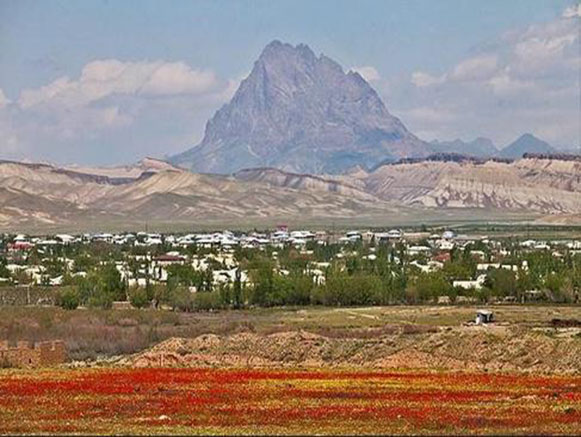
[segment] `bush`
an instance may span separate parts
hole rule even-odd
[[[194,307],[194,301],[191,293],[187,287],[179,286],[169,291],[168,304],[175,310],[177,309],[181,311],[191,311]],[[211,293],[209,292],[203,292],[206,293]]]
[[[193,307],[197,310],[204,310],[219,309],[223,307],[220,292],[216,291],[210,292],[198,292],[193,295]]]
[[[80,296],[77,290],[72,288],[68,288],[58,295],[57,300],[57,305],[64,309],[69,310],[74,310],[79,306],[80,302]]]
[[[111,308],[114,301],[114,296],[109,292],[102,290],[98,290],[91,296],[90,296],[87,302],[87,305],[94,308],[109,309]]]
[[[146,307],[150,304],[150,300],[146,289],[141,287],[136,287],[136,288],[129,290],[129,300],[132,306],[136,308],[142,308]]]

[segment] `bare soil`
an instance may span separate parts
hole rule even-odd
[[[577,374],[581,372],[581,328],[554,328],[528,329],[505,325],[442,327],[433,332],[429,331],[411,333],[402,327],[395,332],[372,338],[333,338],[304,331],[292,331],[269,334],[241,333],[230,335],[219,335],[209,334],[190,339],[184,338],[173,338],[162,342],[149,350],[120,359],[118,365],[136,367],[179,366],[206,367],[331,367],[394,368],[491,371],[512,371]]]

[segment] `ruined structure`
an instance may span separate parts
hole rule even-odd
[[[64,342],[60,341],[51,341],[41,342],[34,344],[28,341],[20,341],[15,345],[10,345],[8,341],[0,341],[0,365],[8,367],[33,368],[54,366],[65,362],[67,358],[67,354]]]

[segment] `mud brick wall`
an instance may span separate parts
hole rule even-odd
[[[41,366],[52,366],[58,364],[64,363],[66,361],[67,357],[64,341],[54,341],[52,342],[42,342],[37,344],[35,348],[39,355],[39,361]]]
[[[0,341],[0,364],[11,367],[29,368],[48,367],[66,362],[67,356],[65,345],[63,341],[41,342],[34,345],[27,341],[19,341],[15,346],[11,346],[7,341]]]

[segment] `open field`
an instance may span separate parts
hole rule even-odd
[[[490,326],[464,326],[464,322],[473,318],[475,306],[409,306],[342,308],[308,307],[189,313],[154,310],[110,310],[80,309],[68,311],[53,307],[0,307],[0,335],[2,339],[64,339],[75,362],[52,369],[0,369],[0,434],[50,433],[67,434],[444,434],[578,434],[581,424],[581,327],[557,327],[550,322],[554,319],[581,320],[580,306],[537,305],[490,306],[500,322]]]
[[[296,308],[258,308],[249,310],[185,313],[156,310],[114,310],[80,309],[68,311],[53,307],[0,307],[0,339],[40,341],[64,339],[72,360],[81,360],[86,363],[123,356],[129,365],[159,365],[159,358],[163,356],[167,363],[191,366],[242,366],[252,360],[272,367],[301,365],[308,359],[314,367],[333,367],[339,364],[354,367],[396,368],[403,365],[419,368],[439,367],[453,369],[578,373],[581,368],[581,328],[556,328],[551,325],[551,319],[581,319],[581,307],[550,305],[499,305],[490,307],[500,323],[489,327],[469,327],[462,324],[474,317],[476,306],[408,306],[341,308],[312,307]],[[139,354],[132,358],[126,358],[130,354]]]
[[[192,219],[181,221],[177,218],[167,221],[151,219],[136,221],[130,218],[117,219],[109,217],[101,217],[89,216],[74,223],[67,224],[23,222],[5,223],[0,228],[0,232],[23,232],[32,234],[92,232],[111,232],[147,230],[154,232],[205,232],[220,229],[229,229],[235,231],[246,231],[256,229],[271,229],[283,223],[294,229],[303,228],[319,230],[363,228],[376,228],[411,227],[424,225],[449,227],[465,225],[485,226],[489,224],[499,224],[503,226],[536,226],[534,222],[545,218],[542,214],[526,211],[515,212],[496,209],[452,208],[433,209],[429,208],[400,208],[393,211],[385,211],[380,214],[372,215],[362,213],[345,217],[329,216],[320,217],[287,215],[263,217],[258,216],[246,218]],[[555,227],[581,224],[577,218],[555,223]],[[551,227],[542,223],[537,226]]]
[[[306,434],[500,434],[577,434],[581,426],[581,377],[539,376],[403,371],[380,372],[376,371],[323,370],[173,369],[103,369],[28,371],[1,371],[0,376],[0,433],[179,434]]]

